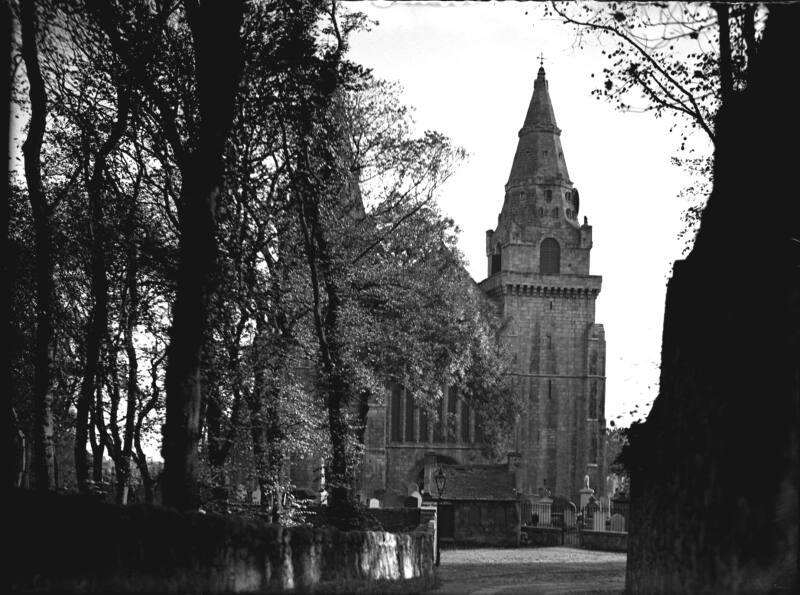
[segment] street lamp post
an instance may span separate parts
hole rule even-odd
[[[438,468],[434,475],[434,480],[436,485],[438,497],[437,502],[437,517],[436,540],[436,566],[440,565],[440,526],[439,526],[441,518],[439,507],[441,499],[446,487],[447,477],[441,465]]]
[[[439,499],[441,499],[446,487],[447,477],[442,467],[440,465],[434,475],[435,482],[437,489]]]

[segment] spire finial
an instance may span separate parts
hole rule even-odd
[[[543,53],[540,52],[539,56],[538,57],[540,64],[537,75],[537,79],[544,79],[545,75],[545,72],[543,64],[544,64],[544,57]]]

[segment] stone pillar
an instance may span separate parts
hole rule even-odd
[[[438,566],[440,561],[438,535],[438,509],[436,505],[428,504],[420,506],[420,525],[432,526],[434,534],[434,557],[435,565]]]

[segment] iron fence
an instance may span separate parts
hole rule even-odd
[[[580,510],[571,503],[564,504],[557,501],[551,502],[537,502],[525,500],[521,504],[521,516],[523,525],[533,527],[571,529],[614,532],[624,533],[628,531],[630,514],[630,504],[626,501],[602,501],[592,500]]]

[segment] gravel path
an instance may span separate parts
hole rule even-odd
[[[485,549],[442,550],[441,564],[437,571],[438,586],[432,593],[468,595],[510,595],[560,593],[622,593],[624,589],[624,580],[626,557],[624,553],[603,552],[560,547],[545,548]]]

